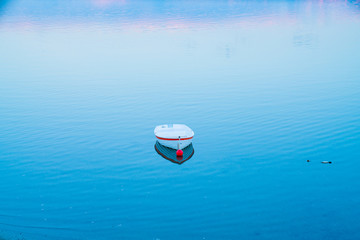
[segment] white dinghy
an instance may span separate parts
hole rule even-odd
[[[174,149],[182,149],[186,147],[190,144],[191,144],[194,134],[194,132],[187,126],[183,124],[166,124],[164,125],[160,125],[155,127],[154,131],[155,135],[159,142],[161,144],[167,147]]]

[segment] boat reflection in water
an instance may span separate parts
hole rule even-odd
[[[155,149],[159,155],[160,155],[164,158],[174,163],[181,164],[188,160],[192,157],[194,153],[194,149],[192,143],[183,149],[183,156],[177,156],[176,153],[177,150],[161,145],[157,140],[155,144]]]

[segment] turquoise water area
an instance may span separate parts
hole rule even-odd
[[[25,240],[170,239],[360,239],[360,192],[359,170],[360,164],[360,5],[355,1],[292,1],[278,0],[262,1],[112,0],[4,0],[0,4],[0,238]],[[166,123],[185,123],[195,131],[193,157],[180,165],[166,160],[155,151],[154,126]],[[320,164],[330,160],[333,164]]]

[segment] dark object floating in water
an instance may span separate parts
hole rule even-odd
[[[164,158],[172,162],[180,165],[181,164],[188,160],[192,157],[194,153],[194,149],[192,143],[186,147],[182,149],[183,153],[183,155],[181,156],[177,156],[176,152],[178,151],[160,144],[159,141],[156,141],[155,146],[154,146],[157,153],[163,157]]]
[[[320,163],[327,164],[331,164],[333,162],[329,161],[323,161]]]
[[[310,160],[307,160],[307,162],[310,162]]]

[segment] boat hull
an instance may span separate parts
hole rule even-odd
[[[183,149],[190,145],[192,142],[192,137],[191,139],[179,140],[167,140],[159,139],[158,137],[158,141],[161,145],[174,149]]]
[[[190,145],[194,136],[194,132],[187,126],[183,124],[162,124],[164,125],[159,125],[155,127],[154,132],[155,135],[160,144],[169,148],[175,149],[175,150],[179,149],[183,149]]]
[[[193,144],[188,145],[187,147],[183,149],[183,156],[177,156],[176,152],[177,150],[170,148],[164,146],[159,143],[159,141],[156,141],[155,146],[154,146],[157,153],[164,158],[172,162],[177,164],[181,164],[190,159],[194,154],[194,149],[192,145]]]

